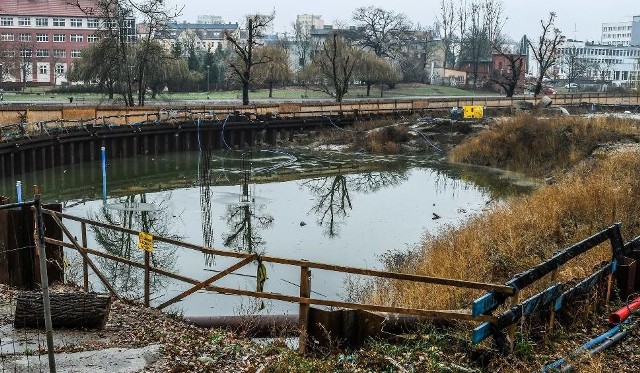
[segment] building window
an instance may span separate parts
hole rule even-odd
[[[71,58],[80,58],[81,56],[81,50],[77,50],[73,49],[75,50],[71,50]]]
[[[95,43],[98,42],[99,38],[97,35],[88,35],[87,38],[87,42],[91,43]]]
[[[42,57],[40,58],[49,57],[50,55],[50,51],[47,49],[37,49],[36,52],[36,57]]]
[[[49,19],[47,18],[36,18],[36,26],[39,27],[48,27],[49,25]]]
[[[55,49],[54,52],[54,57],[59,58],[66,58],[66,50],[62,49]]]
[[[18,20],[18,25],[21,26],[30,26],[31,24],[31,19],[27,17],[19,17]]]
[[[0,25],[3,26],[13,26],[14,24],[14,22],[13,17],[0,17]]]
[[[2,57],[11,58],[15,57],[16,53],[14,50],[5,50],[1,52]]]
[[[0,41],[14,41],[14,34],[12,33],[2,33],[0,36]]]
[[[61,75],[65,74],[65,68],[63,64],[56,64],[55,67],[55,71],[56,75]]]
[[[29,33],[21,33],[19,36],[19,41],[22,42],[31,42],[32,38],[32,35]]]
[[[88,19],[87,22],[87,27],[90,28],[99,28],[99,19]]]
[[[71,34],[70,37],[70,42],[74,42],[79,43],[83,42],[83,35],[81,34]]]
[[[32,57],[32,50],[30,49],[21,49],[20,54],[20,56],[24,58],[28,58]]]
[[[83,23],[81,18],[71,18],[70,21],[70,26],[78,28],[83,26],[82,23]]]
[[[49,40],[49,35],[47,34],[36,34],[36,41],[39,42],[48,42]]]
[[[64,18],[53,18],[53,26],[56,27],[64,27],[66,26],[66,22]]]
[[[49,70],[48,65],[43,65],[45,64],[38,66],[38,70],[39,74],[41,74],[45,75],[49,73]]]
[[[53,37],[53,41],[56,42],[64,42],[65,40],[65,34],[54,34]]]

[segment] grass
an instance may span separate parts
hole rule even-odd
[[[467,96],[486,95],[491,93],[475,91],[468,91],[454,87],[444,86],[436,86],[424,84],[398,84],[394,90],[384,90],[384,98],[403,98],[429,96]],[[55,101],[68,102],[68,97],[82,97],[90,101],[107,101],[107,95],[101,94],[64,92],[60,93],[48,93],[46,88],[42,87],[29,88],[24,92],[5,92],[3,100],[7,102],[18,101]],[[249,95],[250,100],[296,100],[305,99],[332,100],[330,96],[322,92],[300,87],[280,87],[273,90],[273,97],[269,98],[267,89],[252,90]],[[176,100],[194,100],[198,101],[209,100],[215,101],[220,100],[241,100],[241,91],[237,90],[231,91],[217,91],[213,90],[208,94],[204,92],[183,92],[177,93],[161,92],[155,100],[148,96],[146,102],[168,102]],[[345,99],[377,99],[381,96],[379,89],[371,89],[371,97],[366,97],[366,88],[361,86],[352,86]],[[121,97],[115,96],[116,101]]]

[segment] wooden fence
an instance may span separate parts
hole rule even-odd
[[[515,325],[524,317],[543,311],[550,311],[550,328],[553,328],[555,313],[582,295],[586,294],[608,276],[607,302],[610,297],[613,275],[624,261],[624,257],[640,247],[640,235],[625,244],[621,235],[620,224],[616,224],[600,232],[559,252],[549,259],[530,269],[513,277],[504,284],[513,289],[515,295],[511,297],[510,308],[501,314],[493,321],[485,322],[473,330],[472,342],[477,344],[492,334],[499,347],[506,351],[512,350],[514,337]],[[607,241],[611,244],[612,257],[610,261],[602,265],[599,269],[570,288],[564,289],[568,284],[555,282],[558,270],[570,260],[579,256]],[[507,299],[504,295],[493,292],[489,292],[473,303],[472,310],[472,316],[487,315],[500,306],[506,303]],[[518,304],[518,297],[519,293],[543,278],[550,273],[552,285]],[[508,329],[508,340],[504,336],[503,329]]]
[[[464,311],[434,310],[388,306],[312,298],[311,270],[316,269],[348,274],[364,275],[378,278],[409,281],[420,283],[441,285],[458,288],[484,290],[507,297],[516,293],[510,286],[393,272],[351,267],[315,262],[244,253],[218,250],[155,235],[153,240],[208,254],[238,259],[238,262],[205,280],[201,281],[156,267],[151,266],[148,253],[145,253],[144,263],[113,255],[87,247],[87,226],[109,229],[127,234],[137,235],[141,232],[50,210],[44,210],[60,227],[69,242],[46,237],[45,241],[49,244],[75,249],[83,258],[83,278],[85,290],[88,290],[88,268],[92,270],[108,290],[117,297],[117,291],[108,281],[93,261],[91,256],[100,257],[144,269],[145,274],[144,289],[144,305],[150,307],[150,272],[192,285],[192,287],[158,306],[163,308],[180,300],[201,289],[226,294],[239,295],[290,302],[299,304],[300,351],[305,351],[307,344],[306,332],[309,325],[309,305],[315,305],[420,316],[434,318],[452,319],[483,322],[498,322],[495,316],[481,314],[476,316]],[[279,293],[263,292],[217,286],[213,283],[258,259],[262,262],[298,267],[300,276],[298,296]],[[62,219],[81,223],[81,243],[74,237],[66,226]]]
[[[304,352],[307,346],[307,335],[310,305],[318,305],[341,308],[427,317],[482,322],[473,330],[472,343],[478,343],[492,335],[497,343],[505,353],[511,352],[516,323],[525,317],[541,311],[550,311],[551,317],[550,324],[552,329],[555,312],[570,304],[579,297],[588,293],[605,279],[609,278],[607,296],[608,301],[612,287],[612,276],[631,252],[640,250],[640,236],[624,244],[619,224],[613,225],[559,252],[549,259],[530,269],[513,277],[503,285],[375,270],[269,256],[219,250],[188,243],[167,237],[155,236],[154,240],[207,254],[238,259],[238,262],[202,281],[150,265],[150,255],[146,251],[144,263],[138,262],[87,247],[87,226],[108,229],[131,235],[139,235],[138,231],[91,220],[47,209],[42,212],[51,217],[63,232],[69,242],[45,236],[45,243],[75,249],[83,258],[83,279],[85,291],[89,288],[89,267],[114,296],[118,297],[117,291],[109,282],[90,257],[100,257],[144,269],[144,305],[150,307],[150,276],[152,272],[193,286],[156,307],[162,309],[202,289],[220,293],[291,302],[299,305],[300,350]],[[316,269],[348,274],[362,275],[385,279],[411,281],[417,283],[442,285],[454,288],[485,290],[486,294],[473,302],[470,312],[459,310],[433,310],[379,305],[312,298],[311,269]],[[256,260],[269,263],[298,267],[300,275],[298,295],[256,291],[217,286],[215,282]],[[566,284],[554,282],[559,269],[569,261],[608,241],[611,246],[612,258],[589,276],[569,288],[565,289]],[[542,291],[519,303],[520,292],[550,274],[553,284]],[[81,226],[81,243],[76,240],[61,219],[78,222]],[[509,303],[509,308],[498,316],[490,315],[495,309]],[[506,328],[509,339],[504,336]]]

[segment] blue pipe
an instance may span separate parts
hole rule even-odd
[[[22,188],[21,181],[17,181],[16,183],[17,201],[18,203],[22,203]]]
[[[553,362],[542,367],[541,372],[546,372],[559,369],[565,364],[567,359],[574,356],[578,355],[584,352],[589,352],[593,350],[598,348],[596,347],[605,342],[620,331],[623,325],[629,323],[629,318],[622,323],[621,323],[613,327],[613,328],[597,337],[594,338],[584,344],[570,353],[567,357],[559,359]]]
[[[102,182],[103,180],[102,196],[103,202],[106,203],[107,193],[107,188],[106,167],[106,151],[105,147],[101,147],[102,169]]]

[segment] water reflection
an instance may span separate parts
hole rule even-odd
[[[142,193],[114,199],[110,205],[103,204],[99,211],[89,214],[90,219],[104,223],[134,230],[150,233],[156,236],[162,236],[181,240],[181,237],[172,232],[171,225],[172,216],[165,200],[148,202],[146,193]],[[143,294],[143,288],[144,270],[130,265],[99,257],[98,261],[107,279],[121,295],[130,298],[141,298]],[[94,226],[90,226],[97,244],[107,253],[138,262],[144,262],[144,252],[137,247],[137,237],[131,234]],[[171,271],[175,270],[176,264],[175,247],[156,241],[154,245],[154,250],[150,257],[150,265]],[[163,289],[167,282],[166,277],[152,274],[150,278],[150,288],[152,293]],[[109,206],[121,205],[126,206],[147,205],[150,203],[156,207],[155,211],[141,211],[134,208],[120,209],[109,208]]]

